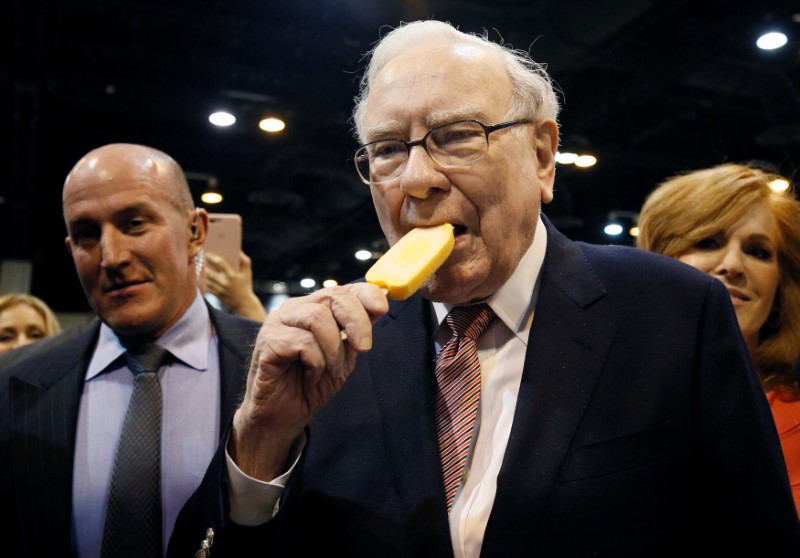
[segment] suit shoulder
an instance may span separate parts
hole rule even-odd
[[[227,346],[238,353],[247,352],[254,342],[262,324],[258,322],[221,311],[210,306],[210,314],[219,339],[221,344]]]
[[[214,322],[217,327],[247,332],[258,331],[262,324],[256,321],[231,314],[214,309],[212,309],[212,317]]]
[[[0,377],[4,378],[20,369],[35,369],[42,363],[48,363],[69,357],[74,357],[78,352],[94,347],[94,342],[99,331],[99,320],[93,320],[92,322],[68,329],[56,335],[0,355]]]
[[[670,257],[633,247],[609,245],[599,245],[577,242],[578,246],[603,281],[645,283],[653,286],[660,285],[673,285],[678,288],[693,288],[708,289],[712,279],[709,275],[689,265]]]
[[[95,321],[65,330],[54,336],[43,339],[37,342],[8,352],[0,355],[0,370],[8,366],[34,358],[40,357],[47,358],[60,350],[71,349],[75,349],[75,343],[82,340],[88,336],[92,337],[96,336],[99,329],[99,321]]]

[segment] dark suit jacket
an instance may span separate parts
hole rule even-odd
[[[548,224],[549,237],[539,295],[510,438],[497,483],[497,493],[483,542],[483,556],[627,556],[738,555],[754,548],[759,556],[800,556],[800,536],[774,424],[744,347],[727,292],[720,282],[677,261],[630,248],[593,246],[569,241]],[[377,321],[372,351],[359,357],[355,371],[340,392],[310,424],[308,448],[290,480],[278,515],[262,528],[240,528],[226,519],[226,480],[222,453],[216,455],[200,488],[184,508],[170,543],[169,558],[193,556],[209,527],[215,530],[211,557],[247,555],[247,548],[274,549],[274,554],[353,556],[452,556],[434,422],[434,380],[430,304],[416,296],[402,302],[392,302],[389,314]]]
[[[95,345],[100,325],[99,319],[87,325],[66,331],[60,335],[5,354],[0,359],[0,487],[0,505],[5,511],[2,538],[10,555],[19,557],[68,556],[70,549],[73,462],[79,404],[85,373]],[[221,432],[226,430],[243,392],[247,371],[245,367],[259,324],[211,309],[212,320],[218,335],[221,377],[222,421]]]

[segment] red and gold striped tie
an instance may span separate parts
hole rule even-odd
[[[436,358],[435,371],[437,386],[435,407],[437,431],[448,512],[452,507],[465,467],[477,414],[481,384],[480,365],[476,340],[487,327],[494,315],[486,303],[453,308],[445,319],[454,334],[442,348]]]

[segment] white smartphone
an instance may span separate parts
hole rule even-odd
[[[205,244],[205,251],[214,253],[224,258],[227,263],[234,269],[240,271],[239,260],[239,255],[242,245],[242,218],[239,214],[209,213],[209,229],[207,238]]]

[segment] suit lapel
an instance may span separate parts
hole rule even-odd
[[[511,434],[497,483],[497,493],[484,539],[483,552],[493,555],[520,555],[529,541],[550,494],[557,483],[560,469],[601,372],[617,327],[592,311],[589,306],[606,293],[579,249],[551,227],[548,227],[548,247],[536,309]]]
[[[220,433],[225,433],[229,426],[231,418],[238,407],[243,395],[248,371],[246,367],[247,360],[250,356],[250,350],[259,328],[259,324],[230,316],[209,306],[210,314],[219,340],[218,349],[220,363],[221,401],[220,426]]]
[[[49,525],[47,547],[69,549],[70,539],[72,482],[78,408],[86,369],[99,331],[99,320],[88,326],[62,335],[57,340],[57,346],[46,362],[34,357],[30,359],[36,363],[28,367],[19,367],[25,372],[9,379],[9,403],[11,407],[11,445],[13,476],[18,479],[33,479],[33,482],[18,482],[15,488],[18,511],[23,517],[17,524],[36,526]],[[40,502],[48,502],[47,506],[41,506]],[[40,533],[38,528],[32,532]]]

